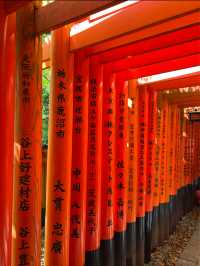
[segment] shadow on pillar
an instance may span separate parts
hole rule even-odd
[[[114,249],[115,257],[115,266],[126,266],[126,232],[124,231],[122,232],[115,232],[114,240],[114,244],[115,250]]]
[[[139,266],[144,266],[145,254],[145,217],[138,217],[136,221],[136,265]]]
[[[136,266],[136,223],[128,223],[127,226],[126,236],[127,244],[126,265],[129,266]]]
[[[101,261],[100,265],[103,266],[115,266],[114,261],[114,240],[112,239],[108,240],[101,240],[100,251],[100,263]]]
[[[86,253],[85,262],[85,266],[98,266],[102,265],[100,263],[100,250],[95,250],[93,251],[87,251]]]
[[[151,259],[151,250],[152,234],[152,223],[153,215],[153,211],[151,212],[147,212],[145,215],[145,263],[149,263]]]
[[[159,206],[155,206],[157,207],[154,207],[152,217],[152,232],[151,249],[154,250],[159,244]]]

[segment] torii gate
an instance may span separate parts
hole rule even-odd
[[[198,32],[199,26],[197,22],[192,25],[170,33],[160,35],[160,27],[157,32],[157,36],[146,40],[138,41],[130,45],[130,51],[127,46],[120,48],[118,48],[105,52],[110,47],[117,44],[103,42],[102,46],[98,44],[90,48],[86,49],[83,54],[80,52],[76,53],[75,62],[78,66],[75,71],[79,76],[83,74],[84,81],[83,88],[85,91],[85,96],[88,96],[86,90],[87,88],[88,74],[83,68],[89,66],[89,60],[86,59],[90,56],[90,61],[94,68],[93,79],[97,79],[99,84],[102,80],[95,71],[96,70],[102,67],[110,79],[108,86],[112,84],[113,78],[118,81],[116,85],[119,91],[127,90],[125,85],[127,80],[135,79],[142,76],[155,74],[166,71],[174,70],[199,64],[199,49],[198,51],[199,39]],[[10,120],[10,127],[7,123],[8,119],[2,118],[2,128],[5,128],[9,131],[4,131],[5,138],[3,138],[2,147],[10,143],[9,147],[5,147],[5,152],[9,151],[11,153],[7,158],[7,162],[4,162],[5,158],[3,152],[2,165],[2,176],[8,176],[8,186],[8,190],[4,189],[7,193],[12,186],[12,167],[5,168],[8,162],[8,157],[12,162],[12,144],[13,134],[14,108],[12,114],[13,116]],[[181,6],[180,16],[181,18],[181,11],[186,17],[192,15],[195,22],[198,4],[193,1],[192,8],[187,6]],[[2,96],[0,100],[4,100],[1,106],[14,106],[14,89],[11,93],[11,99],[7,93],[8,101]],[[2,207],[3,218],[5,213],[9,213],[7,217],[11,217],[11,197],[8,197],[7,203],[10,205]],[[8,228],[7,235],[7,239],[10,239],[11,225],[10,220],[6,222],[7,226],[3,222],[7,220],[2,219],[3,224],[3,228]],[[117,144],[122,147],[122,153],[119,154],[121,160],[125,159],[125,141],[123,140]],[[122,223],[117,226],[116,231],[123,234],[125,229],[126,219],[124,219]],[[1,257],[3,263],[10,258],[10,249],[8,245],[8,254],[5,250]],[[38,15],[37,27],[37,31],[40,32],[46,27],[39,29],[42,25],[38,22],[42,17]],[[168,41],[168,45],[160,47],[159,51],[152,51],[159,48],[159,39],[163,46],[164,40]],[[35,253],[39,245],[33,239],[33,253]],[[83,142],[81,149],[86,157],[86,143]],[[14,54],[14,44],[13,39],[7,39],[7,42],[11,40],[10,50],[11,48]],[[4,32],[5,18],[5,14],[2,14],[2,29]],[[1,71],[1,86],[3,89],[5,83],[3,80],[4,75]],[[21,14],[21,19],[25,19],[25,15],[22,10],[18,16],[18,19]],[[178,38],[173,40],[173,36],[178,36],[178,33],[182,38],[181,43]],[[5,55],[1,55],[2,65],[5,65]],[[123,246],[123,237],[119,239],[119,250],[121,245]],[[14,70],[14,65],[9,64],[11,74]],[[172,10],[174,10],[174,6],[171,6],[168,16],[172,15]],[[17,43],[21,46],[24,40],[17,39]],[[42,7],[38,14],[41,14],[46,10]],[[78,42],[79,47],[73,46],[74,50],[80,47],[81,41]],[[146,92],[141,94],[145,102]],[[74,40],[72,37],[72,43],[76,41],[78,37],[74,37]],[[17,32],[20,32],[21,30],[18,24]],[[35,137],[39,132],[39,125],[37,131],[34,136]],[[39,152],[39,146],[36,147],[36,153]],[[1,243],[5,243],[4,235],[1,242]],[[119,197],[124,197],[125,195],[119,193]],[[184,22],[186,25],[187,20],[182,20],[180,23]],[[10,88],[13,89],[12,78]],[[84,108],[88,109],[86,101]],[[143,217],[145,209],[143,207],[142,216]],[[121,45],[124,41],[123,37],[121,39]],[[158,60],[158,56],[162,57],[162,60]],[[2,195],[3,199],[6,198],[3,192]],[[1,30],[1,39],[4,36]],[[37,257],[35,263],[39,264]],[[101,35],[102,40],[106,37]],[[117,39],[118,45],[120,44],[119,39]],[[7,30],[8,38],[10,33]],[[150,50],[149,48],[150,43],[152,48]],[[133,56],[125,59],[124,58],[128,56]],[[144,63],[148,59],[148,64]],[[9,74],[9,78],[14,76]],[[1,187],[6,187],[3,183]],[[33,14],[33,8],[30,12]],[[1,45],[5,43],[2,40]],[[5,49],[1,49],[1,51],[6,51]],[[112,66],[112,72],[109,70]],[[39,234],[40,230],[38,229],[37,233]],[[24,13],[28,10],[24,9]],[[142,46],[145,50],[141,50]],[[120,57],[122,53],[124,57]],[[88,115],[86,111],[84,115]],[[77,138],[77,142],[81,139]],[[155,18],[159,21],[160,18]],[[13,33],[13,26],[12,29],[11,33]],[[35,53],[34,48],[32,53]],[[4,113],[1,110],[1,115]],[[143,2],[141,6],[145,5]],[[56,4],[53,5],[55,9]],[[151,8],[154,10],[155,6]],[[92,11],[97,10],[93,8]],[[38,120],[38,126],[40,123]]]

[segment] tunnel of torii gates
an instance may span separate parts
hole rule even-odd
[[[45,266],[52,266],[141,266],[150,261],[151,251],[167,239],[174,230],[180,218],[194,207],[194,192],[199,185],[200,167],[200,132],[199,113],[194,114],[197,119],[192,119],[192,113],[185,107],[200,106],[200,79],[199,72],[191,73],[161,81],[141,84],[137,78],[193,67],[200,65],[200,39],[199,1],[140,1],[113,14],[95,26],[70,37],[70,30],[73,23],[120,1],[67,2],[57,1],[44,7],[29,1],[0,1],[0,126],[1,131],[0,148],[0,266],[40,265],[41,241],[41,216],[42,152],[41,137],[42,115],[41,90],[42,52],[41,33],[52,30],[50,63],[51,67],[51,85],[48,152],[47,167],[45,241]]]

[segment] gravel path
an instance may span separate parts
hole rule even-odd
[[[145,265],[148,266],[176,266],[176,263],[178,259],[181,255],[184,249],[188,243],[197,227],[200,222],[200,210],[199,208],[195,208],[192,212],[189,213],[184,217],[182,219],[178,224],[175,233],[170,236],[169,240],[165,241],[162,246],[158,247],[152,255],[152,259],[150,263]]]

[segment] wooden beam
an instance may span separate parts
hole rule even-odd
[[[123,2],[123,0],[116,0],[94,1],[68,1],[64,0],[66,1],[56,1],[46,6],[39,8],[36,13],[36,32],[38,33],[47,32],[59,27],[73,22],[83,18],[107,8],[117,4],[121,2]]]
[[[200,72],[197,72],[197,73],[186,75],[182,77],[178,77],[157,82],[151,83],[148,84],[148,86],[149,90],[156,90],[158,91],[175,89],[187,87],[198,86],[200,86]],[[143,84],[145,85],[141,85],[141,87],[147,85],[147,84]]]
[[[170,95],[169,94],[168,99],[171,104],[176,104],[180,106],[189,106],[193,105],[194,107],[194,105],[199,106],[200,104],[200,95],[196,94],[197,95],[191,95],[191,94],[189,91],[186,95],[186,93],[183,95],[177,93],[174,95]]]
[[[76,50],[112,39],[131,32],[137,33],[146,29],[151,29],[152,26],[159,25],[167,21],[167,22],[194,12],[198,12],[198,17],[196,18],[196,22],[199,21],[199,6],[200,6],[198,1],[173,1],[140,1],[134,5],[130,6],[125,10],[120,12],[114,16],[110,17],[98,24],[71,37],[70,42],[70,46],[72,50]],[[147,37],[143,33],[141,38]],[[135,38],[133,34],[133,41],[135,41]],[[191,24],[190,20],[187,25]],[[150,34],[152,35],[155,34],[154,32]],[[175,25],[173,27],[177,27]]]

